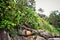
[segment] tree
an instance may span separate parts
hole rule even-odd
[[[39,8],[38,10],[39,12],[43,12],[45,11],[41,8]]]
[[[60,23],[60,13],[57,9],[56,11],[52,11],[49,17],[49,20],[50,24],[54,25],[55,27],[59,27],[60,25],[59,21]]]
[[[28,6],[32,8],[34,8],[34,12],[35,11],[35,7],[36,3],[35,5],[35,0],[28,0]]]

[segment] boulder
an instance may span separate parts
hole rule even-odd
[[[7,32],[4,30],[0,30],[0,40],[11,40],[10,36],[9,36],[8,32]]]
[[[52,34],[49,33],[43,30],[39,30],[39,35],[45,38],[46,39],[50,38],[51,36],[52,38]]]
[[[30,36],[26,37],[26,40],[34,40],[34,37],[33,36]]]
[[[38,36],[37,36],[36,40],[47,40],[45,38]]]
[[[50,38],[47,40],[60,40],[60,38]]]

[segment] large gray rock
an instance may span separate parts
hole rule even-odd
[[[5,31],[4,30],[1,34],[1,36],[2,40],[8,40],[7,32]]]
[[[47,40],[42,37],[38,36],[37,36],[36,40]]]
[[[16,36],[12,37],[12,39],[10,40],[25,40],[27,39],[23,36],[14,35]]]
[[[60,38],[50,38],[47,40],[60,40]]]
[[[0,40],[11,40],[8,33],[4,30],[0,30]]]
[[[49,33],[43,30],[40,30],[39,33],[39,35],[45,38],[46,39],[50,38],[51,37],[53,36]]]

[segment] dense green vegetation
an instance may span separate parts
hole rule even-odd
[[[28,6],[28,1],[26,0],[19,0],[21,1],[17,0],[19,1],[7,0],[0,0],[0,20],[1,18],[0,23],[0,29],[4,30],[11,31],[14,29],[18,29],[18,28],[23,26],[25,22],[26,23],[30,24],[31,28],[38,30],[40,29],[45,30],[48,32],[52,33],[53,34],[59,34],[59,32],[56,28],[55,30],[55,27],[51,25],[40,17],[37,13],[36,15],[36,13],[34,10],[36,9],[32,6],[33,4],[34,3],[35,3],[34,0],[33,1],[33,2],[31,0],[30,3],[32,3],[30,6],[29,4]]]
[[[49,18],[49,23],[55,26],[56,27],[60,28],[60,13],[57,9],[56,11],[52,11]]]
[[[49,17],[49,20],[48,20],[50,24],[54,26],[56,29],[57,30],[60,32],[60,12],[57,10],[53,11],[52,11]]]

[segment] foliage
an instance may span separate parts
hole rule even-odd
[[[39,23],[39,27],[38,25],[39,29],[40,29],[44,30],[53,34],[59,34],[60,33],[55,27],[51,25],[47,22],[41,18],[41,17],[36,14],[35,14],[37,18],[38,22],[36,23]]]
[[[45,21],[39,16],[36,14],[33,7],[29,7],[27,4],[27,0],[20,0],[19,2],[19,0],[16,2],[12,0],[0,0],[0,20],[1,18],[0,23],[0,29],[7,29],[11,31],[12,31],[11,29],[13,29],[13,31],[15,30],[15,26],[17,31],[18,27],[20,27],[24,25],[24,23],[27,23],[31,25],[31,29],[32,28],[37,30],[42,29],[52,33],[56,33],[57,32],[58,33],[56,29],[55,31],[55,28],[51,25]],[[26,3],[25,4],[25,2],[26,2]],[[14,34],[14,31],[13,33]],[[12,34],[12,33],[11,33],[11,34]]]
[[[41,8],[39,8],[38,10],[39,12],[43,12],[45,11]]]
[[[1,10],[0,15],[1,13],[0,17],[1,21],[0,20],[1,24],[0,22],[0,28],[5,29],[9,29],[10,31],[10,28],[15,26],[19,23],[17,22],[20,21],[20,15],[19,17],[20,14],[18,9],[17,12],[15,8],[17,7],[15,7],[16,3],[12,0],[8,0],[4,1],[1,0],[0,3],[0,10],[1,8],[0,12]],[[17,19],[18,19],[18,20],[17,21]]]
[[[1,10],[0,15],[0,20],[1,18],[0,23],[1,21],[0,26],[1,29],[6,29],[11,30],[11,26],[13,29],[14,27],[23,25],[24,22],[28,22],[27,23],[30,21],[32,22],[33,20],[29,20],[33,18],[33,14],[35,13],[33,8],[29,7],[27,3],[27,0],[22,0],[24,1],[20,0],[19,2],[19,0],[16,2],[12,0],[0,0],[0,12]],[[33,4],[32,3],[32,5],[33,5]],[[34,17],[34,19],[35,19],[35,18]],[[34,22],[34,24],[35,24],[35,23]]]
[[[56,27],[60,27],[60,13],[57,9],[56,11],[52,11],[52,12],[49,17],[49,23],[55,26]]]

